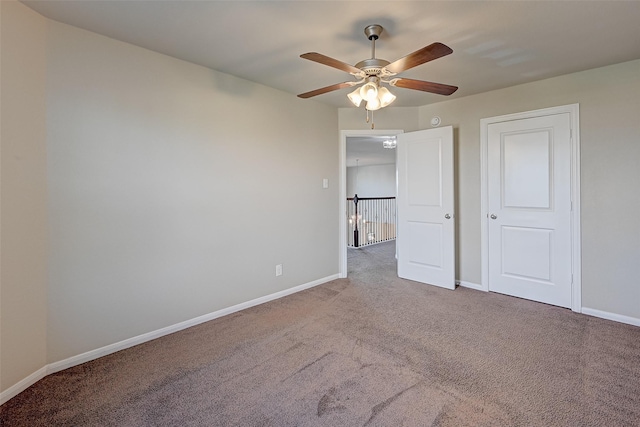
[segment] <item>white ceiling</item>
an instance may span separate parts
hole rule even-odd
[[[269,1],[115,1],[111,0],[35,1],[23,0],[23,3],[49,18],[291,93],[297,94],[352,79],[347,73],[299,58],[300,54],[314,51],[351,64],[370,58],[371,44],[364,34],[364,27],[375,22],[386,28],[376,45],[376,57],[393,61],[438,40],[454,49],[452,54],[399,74],[404,77],[456,85],[459,89],[451,99],[560,75],[640,58],[640,1]],[[383,150],[377,138],[351,139],[348,144],[348,165],[354,165],[357,157],[360,165],[389,163],[396,150]],[[419,106],[441,101],[448,97],[394,87],[397,98],[393,106]],[[339,107],[353,107],[346,98],[348,88],[315,97],[307,102],[320,102]]]
[[[23,3],[49,18],[295,94],[353,79],[348,73],[299,58],[300,54],[313,51],[353,64],[370,57],[371,47],[363,32],[365,25],[379,23],[386,29],[377,43],[377,57],[393,61],[438,40],[454,49],[453,54],[404,72],[400,76],[455,85],[461,87],[451,98],[464,96],[573,72],[640,58],[640,1],[364,1],[99,1],[24,1]],[[417,106],[442,101],[443,96],[395,87],[393,91],[398,97],[393,106]],[[340,107],[351,107],[346,97],[348,88],[318,96],[312,100]]]
[[[394,164],[396,163],[396,149],[383,149],[383,141],[396,138],[392,135],[386,136],[377,136],[356,137],[352,136],[346,138],[346,167]]]

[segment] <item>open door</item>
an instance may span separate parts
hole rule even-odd
[[[455,288],[454,168],[453,147],[453,127],[438,128],[401,134],[397,135],[397,208],[398,212],[397,237],[398,277],[451,289]]]

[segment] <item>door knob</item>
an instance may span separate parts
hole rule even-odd
[[[495,220],[496,218],[497,220],[497,216],[495,214],[491,214],[490,217],[490,218]]]
[[[451,215],[447,213],[446,215],[445,213],[445,218],[448,219],[452,218],[451,217]]]

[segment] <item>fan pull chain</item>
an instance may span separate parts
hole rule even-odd
[[[374,129],[373,115],[373,111],[367,110],[366,111],[366,123],[369,123],[371,120],[371,129]],[[371,117],[370,115],[371,113]]]

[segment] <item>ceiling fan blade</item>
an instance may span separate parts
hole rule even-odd
[[[308,98],[326,93],[344,88],[353,86],[355,82],[344,82],[325,87],[301,94],[297,95],[298,97],[303,98]]]
[[[454,93],[459,87],[449,85],[418,80],[402,78],[395,78],[388,83],[392,86],[423,91],[443,95],[450,95]]]
[[[322,64],[344,71],[354,75],[358,75],[362,74],[362,70],[344,62],[334,59],[316,52],[311,52],[300,55],[301,58],[306,59]]]
[[[390,72],[396,74],[425,63],[450,54],[454,51],[447,46],[438,42],[434,43],[393,62],[385,67],[383,68]]]

